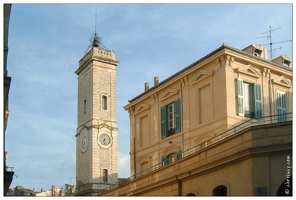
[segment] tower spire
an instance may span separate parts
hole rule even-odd
[[[92,45],[94,47],[99,47],[100,39],[98,35],[97,34],[96,30],[97,16],[97,9],[96,7],[95,21],[95,33],[93,38]]]
[[[97,18],[97,7],[96,9],[95,22],[95,33],[96,35],[96,30]]]
[[[102,40],[100,36],[97,33],[96,27],[97,21],[97,9],[96,7],[95,22],[95,28],[94,33],[89,40],[90,41],[90,45],[87,48],[85,52],[86,55],[93,47],[100,48],[107,50],[107,48],[102,44]]]

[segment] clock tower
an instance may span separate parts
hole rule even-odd
[[[116,119],[116,67],[119,62],[115,60],[115,52],[107,49],[102,45],[100,37],[95,33],[91,40],[91,44],[89,50],[79,62],[79,67],[75,72],[78,76],[78,115],[76,136],[76,196],[95,196],[118,185],[118,131]]]

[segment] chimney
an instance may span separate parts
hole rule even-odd
[[[53,187],[52,185],[52,196],[55,196],[55,190],[56,190],[54,185]]]
[[[144,87],[145,91],[145,92],[149,90],[149,82],[146,82]]]
[[[277,64],[280,65],[287,67],[290,67],[291,61],[291,59],[286,55],[282,55],[272,60],[272,62]]]
[[[156,75],[154,78],[154,86],[157,86],[159,83],[159,79]]]

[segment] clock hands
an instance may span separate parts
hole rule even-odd
[[[105,145],[109,145],[111,140],[109,136],[106,134],[102,134],[100,137],[100,141],[99,139],[100,143],[101,144],[105,146]]]

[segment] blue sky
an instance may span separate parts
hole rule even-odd
[[[78,62],[83,56],[89,45],[89,40],[96,30],[106,48],[116,52],[116,59],[120,62],[117,68],[117,119],[119,130],[118,156],[119,160],[119,177],[129,177],[129,113],[122,108],[128,104],[128,99],[132,99],[144,91],[144,83],[149,82],[153,87],[153,77],[158,76],[161,81],[218,48],[224,43],[241,50],[253,43],[262,44],[268,44],[267,35],[262,33],[269,31],[269,26],[276,30],[272,31],[272,39],[274,43],[288,40],[292,40],[292,4],[140,4],[90,4],[81,4],[12,4],[9,30],[8,75],[12,77],[12,81],[9,96],[9,106],[10,114],[6,134],[6,149],[9,153],[8,166],[13,167],[16,175],[10,187],[21,185],[28,189],[43,190],[51,189],[52,184],[59,188],[66,184],[75,184],[76,176],[75,166],[77,114],[77,76],[74,72],[78,67]],[[274,44],[273,58],[286,53],[292,60],[292,42]],[[97,11],[97,20],[94,19]],[[268,50],[270,45],[265,45]]]

